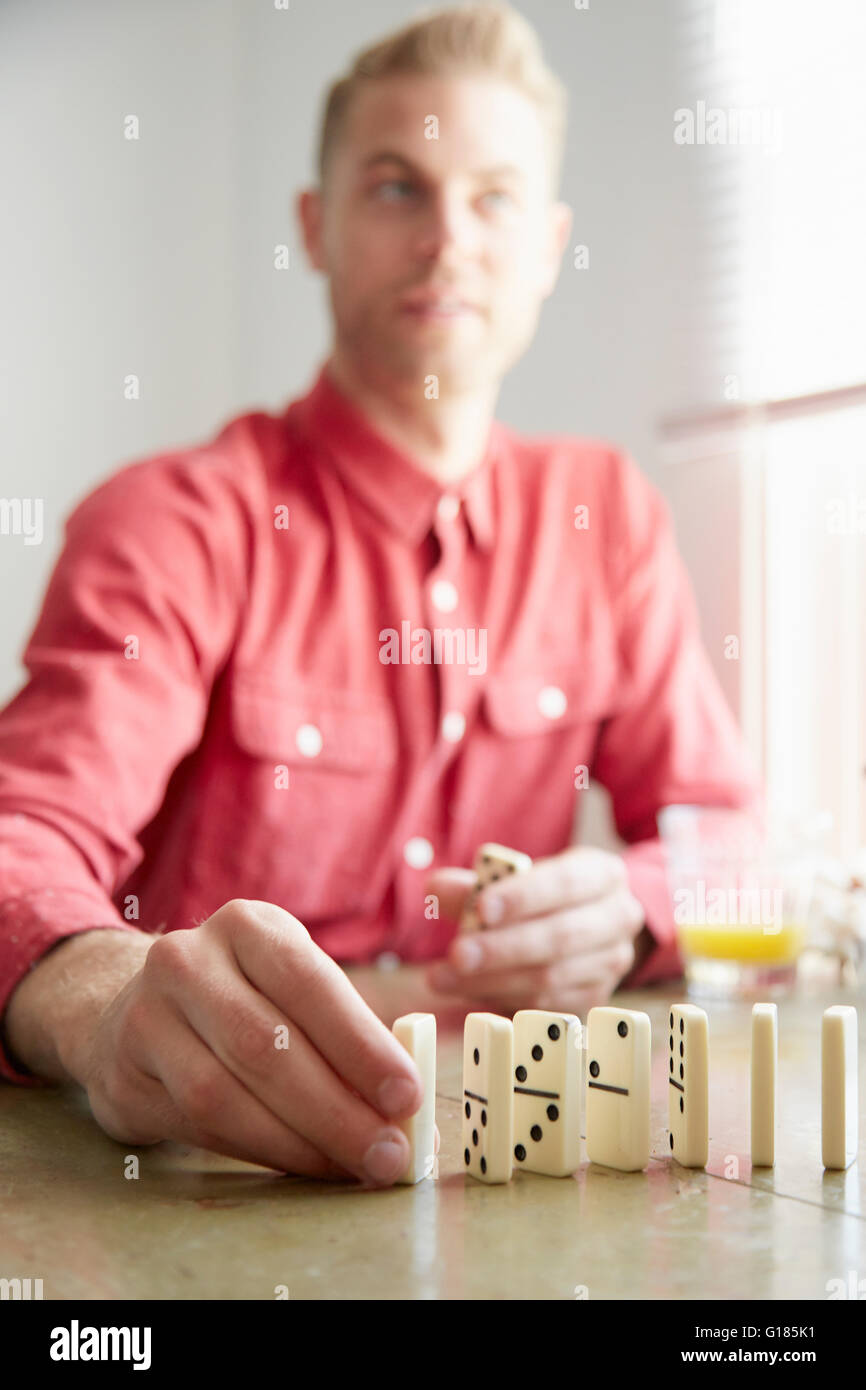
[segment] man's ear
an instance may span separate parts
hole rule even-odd
[[[573,210],[568,204],[561,202],[551,203],[548,213],[549,222],[548,245],[545,268],[542,280],[542,293],[544,298],[548,298],[554,288],[560,271],[563,254],[570,237],[573,219]]]
[[[308,260],[312,268],[323,271],[327,271],[327,263],[324,250],[323,225],[323,198],[319,188],[303,189],[296,197],[296,212],[301,228]]]

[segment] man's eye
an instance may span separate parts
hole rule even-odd
[[[514,199],[510,191],[503,189],[488,190],[483,196],[483,199],[491,199],[498,200],[499,206],[504,206],[509,203],[513,203]]]
[[[374,190],[376,196],[381,197],[388,201],[400,201],[406,191],[412,192],[412,184],[406,180],[395,179],[380,183]]]

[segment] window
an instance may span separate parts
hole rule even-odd
[[[831,0],[820,8],[797,0],[682,0],[678,28],[678,90],[673,126],[688,190],[686,224],[678,233],[688,254],[691,287],[681,319],[681,394],[661,429],[669,494],[698,595],[708,648],[765,774],[771,802],[787,809],[830,809],[835,821],[831,848],[847,857],[866,842],[866,161],[866,7],[861,0]],[[708,544],[708,527],[722,517],[729,530],[725,543]],[[725,660],[722,639],[730,633],[740,638],[736,666]]]

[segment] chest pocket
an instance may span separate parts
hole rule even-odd
[[[510,738],[549,734],[579,725],[596,725],[615,712],[618,704],[616,665],[612,659],[593,662],[592,666],[556,663],[534,664],[532,670],[500,671],[489,675],[484,692],[483,706],[487,722],[494,733]]]
[[[231,721],[234,738],[243,750],[253,756],[297,767],[319,768],[358,774],[389,767],[397,757],[397,742],[393,711],[386,698],[373,694],[331,689],[307,683],[279,685],[253,674],[237,674],[231,696]]]
[[[275,680],[255,673],[235,672],[229,694],[229,726],[236,752],[211,794],[221,810],[216,819],[232,826],[232,835],[220,843],[221,866],[230,870],[237,895],[276,901],[307,924],[367,914],[376,906],[374,868],[388,839],[388,825],[399,771],[397,726],[390,703],[381,696],[303,682]]]
[[[461,809],[471,829],[465,836],[472,845],[486,839],[513,844],[536,857],[555,853],[568,843],[574,831],[578,790],[590,784],[601,724],[617,707],[617,669],[615,663],[555,663],[541,659],[516,671],[498,669],[488,676],[481,702],[479,752],[461,786]]]

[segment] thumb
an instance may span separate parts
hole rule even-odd
[[[470,869],[442,867],[432,871],[425,882],[425,892],[438,898],[440,911],[443,916],[456,919],[460,916],[466,897],[475,884],[477,875]]]

